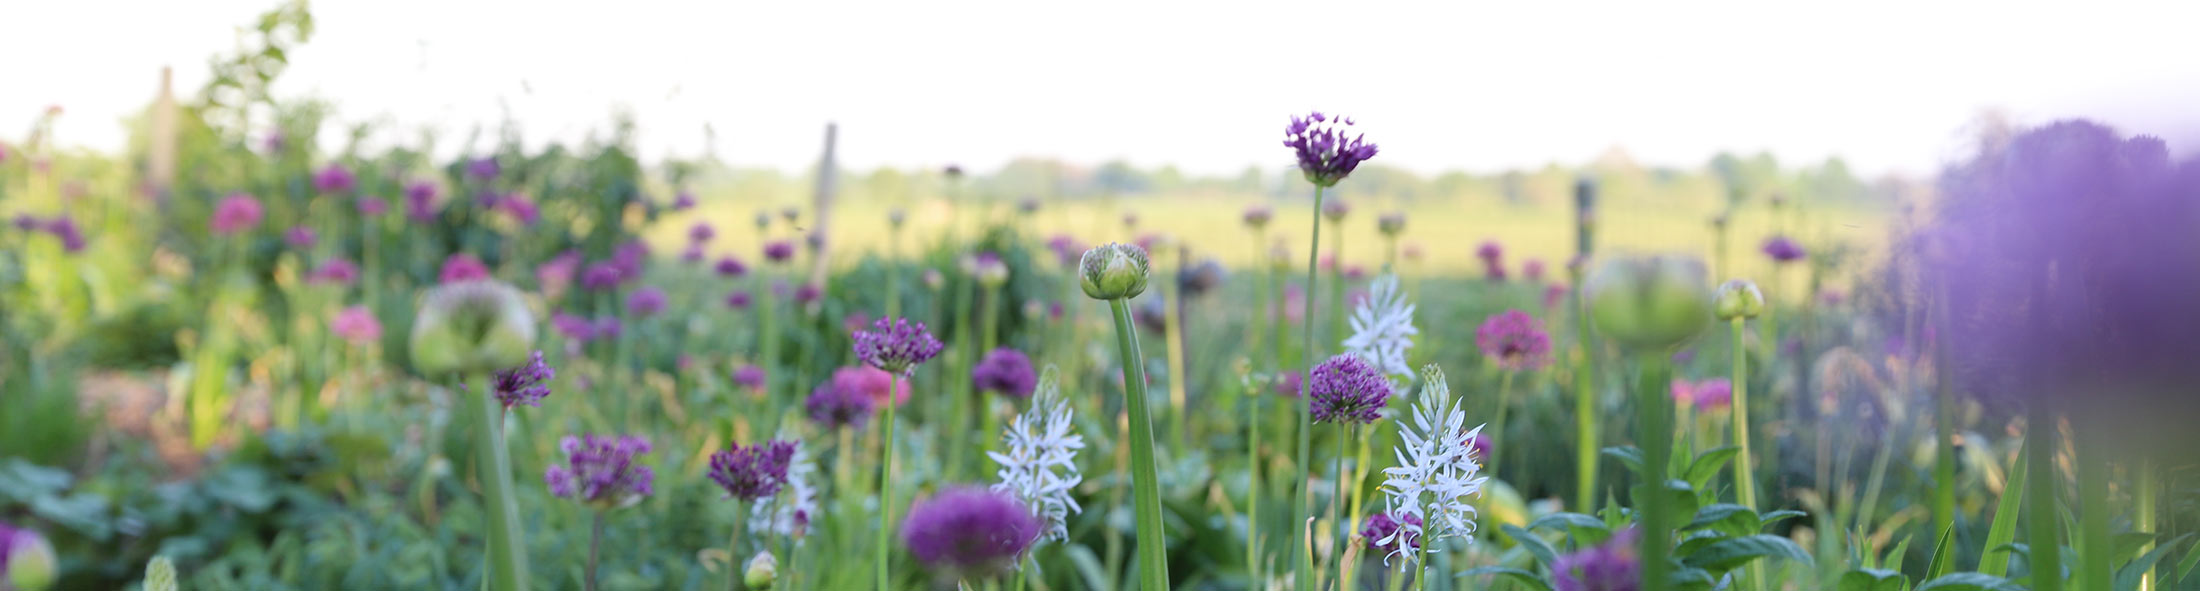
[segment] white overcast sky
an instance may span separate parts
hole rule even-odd
[[[334,98],[344,120],[377,118],[445,131],[449,149],[474,122],[495,122],[506,103],[532,139],[573,139],[606,126],[614,106],[627,106],[638,116],[645,158],[699,152],[705,122],[719,130],[721,156],[738,164],[798,168],[814,161],[823,122],[840,122],[842,160],[850,166],[995,166],[1017,156],[1049,156],[1089,163],[1118,158],[1212,173],[1289,163],[1280,131],[1288,116],[1312,108],[1352,114],[1382,150],[1379,162],[1424,171],[1580,163],[1618,146],[1645,163],[1694,166],[1720,150],[1770,150],[1788,163],[1841,156],[1862,173],[1926,172],[1961,153],[1961,131],[1985,108],[2001,109],[2023,123],[2083,115],[2153,134],[2200,127],[2200,58],[2191,41],[2200,3],[2087,2],[2035,7],[2019,2],[1543,2],[967,2],[317,0],[319,33],[292,57],[277,94]],[[65,144],[115,149],[124,141],[118,119],[151,97],[161,65],[175,66],[179,92],[191,92],[206,80],[206,58],[235,45],[235,31],[274,3],[270,0],[0,0],[0,141],[19,141],[41,108],[58,103],[68,111],[57,133]]]

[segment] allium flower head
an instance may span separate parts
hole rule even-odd
[[[1777,263],[1789,263],[1803,259],[1807,253],[1799,243],[1785,236],[1775,236],[1765,240],[1761,251]]]
[[[57,575],[59,563],[50,543],[35,530],[13,528],[0,523],[0,586],[20,591],[30,591],[50,589]]]
[[[793,442],[777,439],[745,447],[736,443],[726,450],[715,452],[710,459],[709,477],[728,493],[728,498],[752,502],[772,497],[787,484],[789,470],[796,448]]]
[[[1069,493],[1083,481],[1074,457],[1084,446],[1082,436],[1075,433],[1071,407],[1060,398],[1057,369],[1050,365],[1040,379],[1039,391],[1032,406],[1011,421],[1004,433],[1004,452],[986,452],[1000,467],[996,475],[1002,480],[991,487],[993,491],[1013,494],[1044,523],[1043,537],[1057,541],[1067,541],[1066,519],[1082,509]]]
[[[910,375],[917,366],[939,354],[945,346],[930,334],[922,322],[911,322],[905,318],[881,318],[875,322],[872,329],[855,332],[853,348],[856,356],[870,366],[889,372]]]
[[[1551,339],[1537,320],[1525,312],[1514,308],[1490,317],[1476,330],[1476,342],[1482,353],[1500,367],[1509,371],[1526,371],[1540,369],[1551,361]]]
[[[359,272],[357,266],[345,259],[331,259],[326,261],[318,268],[308,274],[307,279],[309,283],[348,285],[357,280]]]
[[[703,243],[707,243],[715,237],[715,228],[707,222],[698,222],[689,229],[689,238],[691,242],[699,244]]]
[[[1734,279],[1722,284],[1718,289],[1715,296],[1715,316],[1722,321],[1753,318],[1761,313],[1766,305],[1765,297],[1754,283],[1745,279]]]
[[[1375,156],[1379,150],[1375,144],[1364,142],[1364,135],[1348,135],[1354,123],[1350,118],[1327,116],[1317,111],[1303,118],[1294,116],[1286,129],[1285,146],[1294,149],[1298,166],[1308,181],[1320,187],[1333,186],[1354,171],[1359,164]]]
[[[292,227],[285,232],[285,241],[291,248],[301,250],[311,249],[317,242],[317,234],[308,226],[301,225]]]
[[[520,293],[507,285],[487,279],[439,285],[427,291],[419,307],[409,341],[414,368],[425,375],[436,376],[467,372],[489,372],[527,364],[536,329],[532,315]]]
[[[1387,561],[1388,557],[1394,554],[1416,555],[1419,549],[1418,534],[1409,530],[1403,535],[1399,535],[1402,525],[1409,524],[1416,527],[1423,525],[1418,516],[1408,514],[1396,519],[1388,513],[1378,512],[1367,517],[1359,533],[1370,549],[1383,551]]]
[[[352,190],[356,185],[356,179],[353,173],[340,164],[332,163],[324,167],[313,176],[312,183],[315,189],[322,193],[340,193]]]
[[[886,404],[889,396],[889,389],[896,381],[891,374],[884,370],[868,366],[851,366],[836,369],[832,377],[832,382],[835,388],[848,392],[859,393],[870,398],[874,406]],[[906,403],[910,398],[911,386],[909,380],[898,380],[898,388],[891,392],[897,404]]]
[[[1312,369],[1310,380],[1310,405],[1313,423],[1371,423],[1380,418],[1380,410],[1385,407],[1392,392],[1392,385],[1380,369],[1362,357],[1348,353],[1335,356]]]
[[[1150,264],[1144,250],[1134,246],[1113,242],[1087,251],[1080,261],[1080,284],[1084,292],[1090,297],[1104,300],[1133,298],[1144,292],[1150,272]]]
[[[815,388],[812,393],[805,401],[805,406],[812,421],[827,429],[850,428],[861,428],[872,415],[879,400],[869,393],[856,388],[843,388],[838,379],[830,379]]]
[[[1442,370],[1433,364],[1423,368],[1424,395],[1413,407],[1413,424],[1400,426],[1396,466],[1384,469],[1385,479],[1382,486],[1391,514],[1400,524],[1391,538],[1371,542],[1393,548],[1391,556],[1415,557],[1401,551],[1409,545],[1396,543],[1401,537],[1432,544],[1456,536],[1472,542],[1478,513],[1468,500],[1479,495],[1488,478],[1479,475],[1481,467],[1473,441],[1480,436],[1481,425],[1468,429],[1464,413],[1451,396]]]
[[[958,577],[987,578],[1013,569],[1020,556],[1041,536],[1043,523],[1010,495],[973,487],[947,488],[914,504],[902,526],[902,540],[913,556],[930,567],[953,571]]]
[[[1640,350],[1669,349],[1695,337],[1711,321],[1712,297],[1702,262],[1695,258],[1667,256],[1611,258],[1600,264],[1587,280],[1582,293],[1598,332],[1629,348]]]
[[[1408,301],[1402,291],[1398,277],[1392,274],[1386,274],[1374,281],[1368,296],[1358,304],[1349,320],[1354,334],[1342,342],[1348,352],[1364,358],[1389,375],[1410,376],[1413,370],[1406,362],[1407,351],[1413,346],[1413,338],[1419,331],[1413,324],[1414,305]]]
[[[689,191],[683,190],[676,193],[675,197],[671,206],[672,211],[684,211],[693,208],[697,203],[695,196]]]
[[[1639,532],[1631,526],[1614,535],[1603,544],[1558,557],[1551,566],[1555,591],[1636,591],[1641,589],[1641,564],[1637,552]]]
[[[552,316],[551,325],[555,331],[569,340],[579,343],[586,343],[596,337],[595,330],[596,326],[594,320],[576,315],[564,313],[559,313]]]
[[[564,291],[575,279],[583,262],[582,253],[578,250],[568,250],[540,264],[536,270],[536,278],[545,291],[556,293]]]
[[[1025,354],[1010,348],[1002,347],[987,353],[971,370],[974,387],[983,392],[991,392],[1015,398],[1031,397],[1038,379],[1030,360]]]
[[[561,440],[560,449],[567,456],[565,465],[552,464],[545,472],[545,480],[553,496],[572,499],[594,507],[603,508],[628,506],[653,493],[654,472],[650,467],[636,462],[637,456],[652,452],[652,444],[645,438],[633,436],[600,436],[591,434],[578,437],[568,436]]]
[[[538,222],[541,218],[539,207],[525,195],[516,193],[504,196],[494,201],[494,209],[502,212],[509,216],[515,221],[523,225],[532,225]]]
[[[39,229],[44,224],[37,217],[27,214],[18,214],[12,219],[13,226],[18,230],[27,232]]]
[[[547,383],[555,378],[555,370],[546,364],[542,351],[535,351],[526,365],[494,372],[492,380],[494,395],[506,409],[516,406],[539,406],[541,401],[551,393]]]
[[[1256,230],[1264,228],[1273,218],[1273,210],[1270,206],[1263,204],[1255,204],[1247,207],[1243,213],[1242,218],[1245,225]]]
[[[1394,237],[1400,234],[1405,229],[1406,219],[1404,212],[1393,211],[1378,216],[1378,231],[1386,236]]]
[[[1303,385],[1304,377],[1303,372],[1293,371],[1287,371],[1277,374],[1272,387],[1275,393],[1296,398],[1300,396]]]
[[[1729,407],[1732,402],[1732,382],[1725,378],[1713,378],[1693,384],[1691,389],[1692,395],[1691,404],[1700,411],[1711,410],[1721,410]]]
[[[734,290],[728,293],[725,302],[728,307],[737,310],[744,310],[748,308],[752,305],[752,296],[748,291],[742,290]]]
[[[718,260],[715,266],[715,270],[721,277],[736,278],[744,276],[747,272],[748,268],[744,261],[734,256],[728,255]]]
[[[1522,266],[1523,277],[1530,282],[1540,282],[1544,280],[1546,273],[1546,267],[1544,262],[1540,259],[1535,259],[1531,258],[1526,260]]]
[[[1084,250],[1071,236],[1064,234],[1057,234],[1049,239],[1046,244],[1050,251],[1054,253],[1059,263],[1065,267],[1073,267],[1077,265]]]
[[[818,472],[816,462],[798,440],[786,470],[785,496],[774,503],[756,503],[751,506],[748,526],[751,533],[758,536],[771,535],[791,537],[799,539],[806,536],[809,524],[820,514],[820,493],[813,482]]]
[[[765,386],[766,378],[766,371],[761,367],[754,364],[747,364],[734,371],[731,378],[735,384],[749,389],[760,389]]]
[[[764,255],[768,261],[775,264],[788,262],[795,253],[795,246],[791,241],[783,240],[773,240],[764,245]]]
[[[619,281],[629,281],[641,278],[650,253],[647,244],[637,239],[622,243],[614,248],[610,261],[617,270]]]
[[[490,277],[490,272],[487,266],[479,259],[470,253],[460,252],[447,257],[441,267],[439,274],[439,282],[446,284],[486,279]]]
[[[1342,198],[1336,198],[1328,201],[1324,204],[1321,212],[1324,218],[1331,222],[1340,222],[1348,215],[1351,210],[1351,205]]]
[[[346,308],[337,314],[331,321],[330,329],[332,333],[347,342],[357,346],[368,346],[380,341],[383,333],[383,328],[371,309],[361,305]]]
[[[1006,283],[1009,277],[1010,271],[1006,264],[998,254],[990,251],[973,254],[962,261],[962,266],[965,273],[973,277],[982,285],[997,287]]]
[[[355,209],[360,215],[369,217],[380,216],[388,211],[389,206],[387,201],[381,198],[370,196],[360,196],[355,201]]]
[[[469,176],[479,180],[485,180],[492,179],[499,175],[501,168],[493,155],[469,160],[466,166],[466,171]]]
[[[667,297],[664,291],[654,286],[645,286],[631,292],[626,299],[626,305],[630,313],[640,316],[652,316],[660,312],[666,307]]]
[[[610,261],[602,261],[590,265],[580,273],[580,283],[583,287],[592,291],[602,291],[616,288],[620,282],[622,274],[616,264]]]
[[[823,294],[822,289],[816,284],[806,282],[797,287],[793,293],[793,299],[799,304],[809,304],[815,302],[821,298]]]
[[[264,215],[264,211],[260,202],[251,195],[243,193],[232,193],[218,203],[210,218],[210,228],[215,234],[232,235],[249,230],[260,223]]]
[[[65,253],[79,253],[87,247],[87,242],[79,227],[71,217],[64,215],[57,217],[46,223],[44,229],[55,237],[62,245]]]

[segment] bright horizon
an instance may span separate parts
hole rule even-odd
[[[2165,134],[2181,152],[2200,123],[2200,66],[2179,43],[2200,6],[2100,3],[2075,11],[1981,3],[1852,3],[1821,11],[1724,2],[1683,8],[1616,2],[1483,7],[1452,3],[1313,4],[1129,2],[1099,8],[974,1],[943,8],[888,2],[709,5],[643,0],[611,10],[505,1],[463,2],[314,2],[317,36],[292,54],[276,96],[331,98],[338,122],[382,121],[375,144],[411,140],[423,126],[440,132],[439,150],[455,154],[473,125],[494,126],[507,103],[529,142],[574,141],[607,128],[616,107],[634,114],[644,161],[699,155],[706,123],[717,129],[719,156],[733,165],[801,170],[816,159],[824,122],[839,123],[841,164],[849,168],[963,166],[985,172],[1019,157],[1174,166],[1193,174],[1233,174],[1251,165],[1273,170],[1291,163],[1280,132],[1288,117],[1311,108],[1354,116],[1383,152],[1374,162],[1424,173],[1586,163],[1616,147],[1647,166],[1699,167],[1717,152],[1771,152],[1786,166],[1842,158],[1858,175],[1926,174],[1963,153],[1966,128],[1988,109],[2025,124],[2083,115],[2138,133]],[[118,120],[151,100],[163,65],[174,67],[178,95],[192,96],[208,77],[206,62],[273,1],[135,2],[97,1],[19,3],[0,22],[0,141],[18,141],[47,104],[66,108],[56,133],[61,145],[117,151],[127,138]],[[1301,50],[1284,47],[1294,26],[1319,36]]]

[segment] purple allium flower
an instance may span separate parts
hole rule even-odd
[[[1392,393],[1392,386],[1381,370],[1358,355],[1339,354],[1313,368],[1310,383],[1311,398],[1310,405],[1313,422],[1353,422],[1367,424],[1380,418],[1380,411],[1386,404]]]
[[[338,258],[327,260],[317,269],[308,274],[307,279],[308,283],[316,283],[348,285],[357,280],[359,272],[358,268],[348,260]]]
[[[533,201],[523,194],[514,193],[501,197],[495,201],[494,208],[510,216],[519,223],[525,225],[535,225],[540,219],[540,211],[538,207]]]
[[[714,227],[707,222],[698,222],[689,229],[689,238],[692,243],[700,244],[707,243],[713,239],[716,235]]]
[[[404,198],[407,217],[416,222],[425,222],[432,221],[437,213],[435,203],[439,193],[437,186],[427,181],[422,180],[413,182],[407,185],[404,191]]]
[[[260,202],[254,196],[244,193],[232,193],[218,203],[210,218],[210,228],[215,234],[232,235],[251,229],[259,224],[264,216],[264,211]]]
[[[775,279],[770,287],[771,296],[779,299],[785,299],[793,296],[793,286],[783,279]]]
[[[1503,254],[1504,250],[1501,244],[1493,240],[1483,242],[1478,248],[1476,254],[1484,266],[1485,279],[1495,282],[1501,282],[1507,280],[1507,274],[1503,262]]]
[[[630,281],[640,279],[643,274],[644,266],[648,259],[650,253],[647,245],[637,239],[620,244],[614,250],[611,258],[611,262],[617,270],[620,281]]]
[[[1551,340],[1538,321],[1525,312],[1514,308],[1487,318],[1476,331],[1476,342],[1482,353],[1501,368],[1511,371],[1536,370],[1551,362]]]
[[[748,272],[748,267],[742,260],[734,256],[729,255],[718,260],[715,266],[716,272],[723,277],[736,278],[743,276]]]
[[[871,398],[874,405],[886,404],[890,386],[896,381],[891,374],[884,370],[867,366],[851,366],[836,369],[832,377],[834,387],[844,391],[861,393]],[[899,380],[898,388],[894,392],[894,404],[903,404],[908,402],[911,391],[910,380]]]
[[[747,364],[735,370],[732,375],[732,379],[735,384],[750,389],[762,389],[766,383],[766,372],[762,367],[752,364]]]
[[[918,365],[941,353],[944,345],[930,334],[923,322],[912,322],[906,319],[882,318],[875,322],[872,329],[854,333],[853,349],[856,356],[870,366],[889,372],[910,375]]]
[[[584,343],[595,338],[595,322],[588,318],[576,315],[564,313],[556,313],[551,320],[551,324],[554,329],[569,340]]]
[[[1642,576],[1640,560],[1636,553],[1638,532],[1631,527],[1618,533],[1601,545],[1558,557],[1551,566],[1555,591],[1636,591],[1640,589]]]
[[[1074,238],[1065,234],[1057,234],[1048,240],[1047,246],[1055,255],[1059,264],[1067,268],[1075,268],[1080,264],[1082,256],[1086,249],[1080,246]]]
[[[640,316],[652,316],[660,312],[665,308],[667,301],[667,295],[660,289],[653,286],[645,286],[635,290],[626,297],[626,305],[630,313]]]
[[[1286,140],[1282,143],[1295,151],[1298,166],[1307,180],[1315,185],[1325,187],[1333,186],[1353,172],[1359,164],[1375,156],[1379,148],[1374,144],[1364,142],[1364,135],[1345,136],[1355,121],[1346,117],[1329,117],[1317,111],[1304,118],[1294,116],[1286,129]]]
[[[572,248],[546,261],[537,267],[536,276],[544,290],[554,292],[563,291],[573,282],[583,261],[581,251]]]
[[[1720,410],[1730,407],[1732,400],[1732,381],[1725,378],[1713,378],[1693,384],[1693,391],[1692,404],[1699,410]]]
[[[1340,198],[1336,198],[1328,201],[1323,205],[1322,212],[1323,217],[1332,222],[1338,222],[1347,217],[1351,210],[1351,204]]]
[[[343,309],[331,320],[330,329],[332,333],[345,341],[358,346],[366,346],[378,342],[382,337],[383,329],[378,319],[368,307],[361,305],[356,305]]]
[[[80,229],[70,216],[63,215],[46,222],[44,229],[60,241],[66,253],[75,253],[80,252],[87,247],[87,242]]]
[[[943,167],[943,174],[951,180],[961,177],[964,173],[963,169],[958,165],[950,164]]]
[[[1247,207],[1242,214],[1242,220],[1245,225],[1251,228],[1258,229],[1264,228],[1273,218],[1273,209],[1265,204],[1255,204]]]
[[[360,196],[355,201],[355,209],[360,215],[368,217],[380,216],[388,211],[388,204],[386,200],[370,196]]]
[[[555,370],[545,363],[543,353],[539,350],[532,353],[529,363],[520,367],[498,371],[493,374],[494,395],[506,409],[519,405],[536,406],[551,393],[547,383],[555,377]]]
[[[1540,259],[1531,258],[1526,260],[1523,264],[1522,269],[1523,276],[1527,281],[1534,282],[1539,282],[1543,281],[1546,275],[1546,267],[1544,262]]]
[[[292,227],[285,232],[285,241],[292,249],[304,250],[312,248],[317,242],[317,235],[312,228],[300,225]]]
[[[34,231],[40,228],[44,224],[37,217],[27,214],[18,214],[13,219],[13,224],[18,230],[27,232]]]
[[[805,405],[812,421],[827,429],[848,428],[861,428],[871,416],[878,401],[867,393],[853,389],[839,387],[840,380],[833,379],[817,386],[806,400]]]
[[[913,556],[930,567],[950,570],[962,577],[983,578],[1006,572],[1039,537],[1043,524],[1021,503],[1009,495],[977,487],[947,488],[913,505],[902,527],[902,540]]]
[[[497,160],[493,155],[470,160],[466,166],[466,173],[473,178],[480,180],[486,180],[495,178],[500,174],[501,168]]]
[[[330,163],[315,174],[312,179],[312,183],[315,189],[322,193],[338,193],[350,191],[356,187],[356,178],[352,172],[339,164]]]
[[[552,465],[545,471],[545,481],[554,496],[572,499],[595,507],[615,507],[630,504],[653,493],[654,474],[652,468],[636,463],[636,456],[652,452],[652,445],[647,439],[634,436],[608,436],[584,435],[580,437],[567,436],[561,439],[560,449],[567,456],[565,465]]]
[[[737,310],[744,310],[750,307],[752,303],[752,296],[747,290],[733,290],[726,296],[725,303],[729,308]]]
[[[860,310],[857,310],[843,317],[843,326],[844,332],[851,334],[861,330],[865,327],[870,325],[871,319],[868,314]]]
[[[1277,375],[1272,387],[1274,393],[1295,398],[1300,397],[1304,379],[1304,373],[1296,371],[1282,372]]]
[[[1419,551],[1418,536],[1411,533],[1391,540],[1390,544],[1382,544],[1381,540],[1390,539],[1400,530],[1401,522],[1387,513],[1378,512],[1367,517],[1359,533],[1369,548],[1381,550],[1385,556],[1398,552],[1398,544],[1404,544],[1408,554]],[[1403,522],[1421,526],[1422,521],[1419,517],[1411,514],[1405,514]]]
[[[584,288],[594,291],[601,291],[613,289],[620,283],[621,273],[616,263],[609,261],[602,261],[590,265],[580,273],[580,283]]]
[[[1762,252],[1778,263],[1789,263],[1803,259],[1807,254],[1805,250],[1800,244],[1785,236],[1774,236],[1766,240],[1762,247]]]
[[[1425,254],[1423,246],[1417,242],[1407,241],[1401,248],[1402,251],[1401,256],[1408,261],[1416,262],[1421,261]]]
[[[481,260],[469,253],[462,252],[452,254],[442,264],[439,275],[439,282],[446,284],[481,279],[490,278],[490,270]]]
[[[795,289],[793,296],[794,300],[799,304],[809,304],[814,302],[821,298],[823,294],[821,288],[814,284],[810,283],[804,283]]]
[[[1474,458],[1481,458],[1485,461],[1493,457],[1494,445],[1490,437],[1480,429],[1476,429],[1471,433],[1471,437],[1467,442]]]
[[[681,257],[682,262],[691,264],[700,263],[707,257],[703,245],[699,244],[691,244],[683,250]]]
[[[271,153],[282,151],[287,144],[287,139],[285,135],[280,129],[270,131],[263,137],[262,144],[264,151]]]
[[[735,442],[726,450],[714,453],[710,460],[709,477],[728,493],[728,498],[753,502],[774,496],[787,482],[789,469],[795,450],[794,442],[774,439],[763,443],[744,447]]]
[[[623,332],[623,323],[615,316],[604,316],[596,319],[596,325],[593,331],[597,339],[617,339]]]
[[[672,211],[682,211],[693,208],[697,203],[696,199],[690,191],[684,190],[677,192],[671,207]]]
[[[1037,375],[1029,359],[1025,354],[1010,348],[1002,347],[989,352],[971,370],[974,387],[981,391],[989,391],[1016,398],[1026,398],[1032,394],[1037,383]]]
[[[791,241],[783,240],[776,240],[765,243],[763,252],[767,260],[772,263],[784,263],[790,260],[795,252],[795,246]]]

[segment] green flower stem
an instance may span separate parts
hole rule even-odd
[[[728,578],[727,591],[745,591],[744,572],[745,563],[740,559],[740,534],[746,527],[746,518],[747,512],[743,511],[742,504],[738,498],[734,500],[735,525],[729,538],[727,552]]]
[[[1348,497],[1347,489],[1350,475],[1346,473],[1347,448],[1354,427],[1350,425],[1340,424],[1336,435],[1335,455],[1333,459],[1335,470],[1335,491],[1328,507],[1328,518],[1332,528],[1332,535],[1336,541],[1332,548],[1331,561],[1334,562],[1337,589],[1347,589],[1347,582],[1344,578],[1346,549],[1349,542],[1349,528],[1341,521],[1342,515],[1341,509]]]
[[[999,442],[999,428],[993,403],[1000,398],[990,395],[973,392],[972,400],[976,406],[980,428],[977,432],[979,453],[976,461],[981,465],[979,471],[983,472],[982,466],[987,456],[982,452],[995,450]],[[980,336],[982,344],[979,356],[989,354],[997,345],[996,331],[1000,310],[1001,288],[987,286],[983,296]],[[961,435],[967,437],[968,433]]]
[[[950,311],[954,316],[954,338],[949,347],[953,354],[946,380],[953,385],[950,396],[940,397],[953,419],[952,437],[968,439],[970,423],[970,403],[977,398],[970,371],[976,362],[975,357],[983,353],[972,351],[976,342],[972,320],[976,294],[976,277],[966,274],[961,281],[954,282],[954,304]],[[962,471],[965,445],[947,445],[947,462],[942,470],[952,477],[959,477]]]
[[[1597,460],[1600,453],[1597,396],[1593,381],[1595,371],[1594,352],[1590,346],[1589,319],[1581,291],[1582,273],[1577,269],[1573,274],[1570,297],[1577,331],[1572,372],[1576,419],[1577,455],[1575,464],[1577,473],[1576,511],[1591,512],[1596,500]]]
[[[2061,562],[2061,543],[2058,525],[2060,517],[2055,506],[2059,484],[2054,465],[2056,444],[2054,413],[2042,404],[2034,403],[2030,405],[2025,432],[2025,444],[2028,454],[2026,504],[2029,522],[2027,540],[2030,551],[2028,564],[2032,565],[2031,588],[2035,591],[2062,591]]]
[[[1352,532],[1351,525],[1362,523],[1363,511],[1363,503],[1367,488],[1363,486],[1371,465],[1370,442],[1376,435],[1378,428],[1373,424],[1356,430],[1357,447],[1352,477],[1351,497],[1345,521],[1347,540]],[[1342,572],[1342,580],[1355,580],[1355,574],[1358,565],[1356,561],[1347,566]],[[1373,542],[1370,540],[1363,540],[1363,544]]]
[[[1246,558],[1248,575],[1256,582],[1265,580],[1261,557],[1261,540],[1259,534],[1259,525],[1261,517],[1259,501],[1262,494],[1260,450],[1261,436],[1261,425],[1266,419],[1260,404],[1264,392],[1254,391],[1247,398],[1251,408],[1247,422],[1249,431],[1246,445],[1247,467],[1249,483],[1248,489]]]
[[[902,375],[898,372],[890,372],[886,410],[883,416],[884,439],[882,439],[882,457],[878,487],[880,501],[875,538],[876,589],[883,590],[890,589],[889,566],[889,535],[893,505],[893,484],[891,479],[895,452],[895,414],[898,404],[899,382]]]
[[[759,284],[761,288],[754,298],[758,311],[757,315],[761,325],[758,348],[760,352],[760,358],[756,363],[766,371],[763,391],[767,400],[779,394],[774,385],[781,380],[783,371],[779,366],[780,336],[777,309],[777,295],[772,293],[769,282],[759,274]]]
[[[1955,499],[1957,458],[1954,441],[1956,434],[1955,416],[1956,408],[1951,379],[1941,377],[1936,379],[1934,395],[1935,459],[1932,505],[1936,538],[1950,538],[1956,510]],[[1945,356],[1939,354],[1940,348],[1936,347],[1935,370],[1946,371]]]
[[[483,490],[488,529],[487,533],[489,572],[488,587],[489,591],[516,591],[530,588],[528,581],[529,574],[516,501],[514,496],[509,453],[500,424],[501,406],[492,394],[493,382],[490,375],[483,373],[466,378],[469,388],[456,394],[465,400],[463,408],[469,409],[469,419],[476,434],[477,478]]]
[[[1185,358],[1185,339],[1182,310],[1184,293],[1180,290],[1172,290],[1168,295],[1174,300],[1164,301],[1164,334],[1167,357],[1166,361],[1169,373],[1169,394],[1173,427],[1170,434],[1173,449],[1182,450],[1188,449],[1185,443],[1191,417],[1187,409]],[[1162,272],[1157,267],[1154,274],[1166,277],[1173,276]],[[1180,255],[1178,268],[1182,268],[1182,259]]]
[[[2073,438],[2076,457],[2077,494],[2080,502],[2078,517],[2080,539],[2078,545],[2080,557],[2077,589],[2094,590],[2111,589],[2114,557],[2109,525],[2113,517],[2109,499],[2109,488],[2111,484],[2110,458],[2106,457],[2099,442],[2087,437]]]
[[[1416,559],[1412,564],[1417,568],[1414,575],[1416,591],[1425,591],[1427,584],[1427,580],[1429,552],[1429,543],[1425,524],[1423,534],[1417,537]]]
[[[1749,425],[1746,341],[1746,318],[1736,317],[1730,321],[1732,332],[1732,438],[1739,451],[1733,463],[1738,497],[1741,504],[1753,511],[1758,510],[1753,464],[1755,456],[1749,451],[1753,435]],[[1762,567],[1754,561],[1746,567],[1746,575],[1752,583],[1751,588],[1766,589]]]
[[[1311,410],[1309,394],[1311,383],[1311,361],[1315,356],[1314,319],[1314,298],[1312,292],[1318,281],[1318,265],[1323,187],[1317,186],[1314,195],[1312,226],[1307,267],[1307,294],[1304,300],[1302,321],[1304,336],[1300,357],[1307,372],[1301,382],[1299,402],[1298,440],[1295,468],[1298,472],[1294,508],[1290,515],[1294,521],[1308,517],[1312,492],[1309,465],[1311,453]],[[1313,573],[1307,527],[1294,527],[1294,583],[1297,591],[1311,591],[1313,587]],[[1302,371],[1296,367],[1291,371]]]
[[[1496,439],[1503,442],[1506,438],[1506,422],[1511,400],[1510,394],[1516,371],[1507,368],[1503,373],[1501,378],[1497,409],[1495,413],[1495,420],[1489,425],[1496,430]],[[1486,465],[1485,470],[1492,478],[1497,475],[1496,467],[1499,463],[1497,458],[1482,458]],[[1498,449],[1508,449],[1512,446],[1505,446]],[[1495,455],[1503,456],[1501,451]]]
[[[1261,245],[1265,242],[1265,232],[1256,229],[1252,234],[1254,247],[1251,251],[1254,261],[1249,264],[1248,270],[1252,284],[1256,286],[1253,290],[1255,311],[1248,321],[1247,343],[1262,343],[1267,336],[1268,327],[1265,323],[1270,315],[1269,292],[1267,288],[1269,284],[1267,268],[1259,262]],[[1279,336],[1281,328],[1277,327]],[[1256,364],[1256,368],[1262,367]]]
[[[1346,232],[1340,227],[1336,233],[1335,244],[1332,251],[1333,265],[1330,276],[1331,293],[1329,298],[1330,320],[1330,329],[1327,339],[1331,342],[1339,342],[1347,337],[1347,311],[1345,270],[1346,266],[1343,245]]]
[[[1152,591],[1166,591],[1169,587],[1166,552],[1154,450],[1152,425],[1148,409],[1143,361],[1126,298],[1108,300],[1114,318],[1122,362],[1125,394],[1129,416],[1129,433],[1137,538],[1136,548],[1140,573],[1141,589]]]
[[[1642,528],[1641,549],[1644,589],[1648,591],[1665,590],[1669,568],[1668,557],[1673,522],[1664,489],[1673,448],[1671,423],[1673,415],[1672,400],[1667,394],[1670,380],[1670,352],[1661,349],[1633,354],[1638,365],[1638,379],[1635,393],[1637,402],[1637,438],[1646,458],[1639,484],[1645,492],[1636,498],[1641,510],[1640,524]]]
[[[2134,489],[2134,529],[2139,532],[2158,533],[2157,492],[2158,485],[2155,465],[2150,459],[2140,459],[2133,469],[2136,473],[2136,483]],[[2156,591],[2156,576],[2154,568],[2149,568],[2142,572],[2139,580],[2138,591]],[[2154,544],[2149,542],[2137,550],[2134,556],[2142,555],[2154,549]]]
[[[593,591],[597,590],[599,555],[601,542],[603,537],[604,525],[604,512],[600,509],[591,511],[592,515],[591,535],[584,577],[584,591]]]

